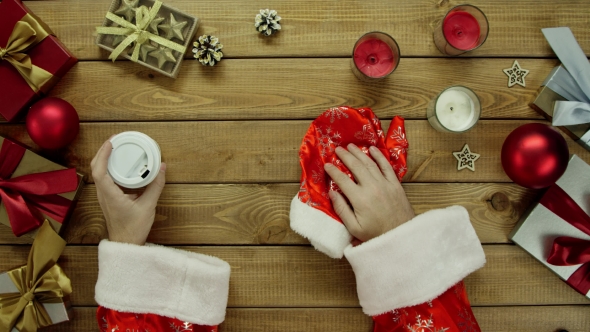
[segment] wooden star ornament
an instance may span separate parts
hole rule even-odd
[[[517,84],[526,87],[525,78],[528,74],[529,72],[530,71],[525,69],[521,68],[517,60],[515,60],[511,68],[503,69],[503,71],[508,77],[508,86],[509,88]]]
[[[479,159],[481,155],[474,153],[472,153],[469,148],[468,144],[465,144],[461,151],[457,152],[453,152],[454,157],[458,160],[457,170],[461,170],[468,167],[471,171],[475,171],[475,161]]]

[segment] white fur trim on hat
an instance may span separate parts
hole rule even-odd
[[[478,238],[470,222],[468,212],[461,206],[454,206],[444,209],[431,210],[380,236],[355,247],[350,246],[345,249],[345,255],[355,272],[358,296],[364,312],[371,316],[378,315],[396,309],[424,303],[437,297],[470,274],[485,265],[485,254]]]
[[[224,321],[228,297],[230,270],[229,264],[216,257],[155,245],[140,246],[103,240],[99,246],[99,274],[95,289],[95,299],[99,305],[116,311],[136,313],[150,313],[182,320],[201,325],[218,325]]]
[[[320,210],[301,202],[296,195],[291,202],[290,217],[290,227],[297,233],[308,239],[317,250],[324,253],[332,258],[343,258],[344,250],[350,243],[352,237],[344,225]]]

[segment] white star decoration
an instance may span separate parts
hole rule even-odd
[[[469,148],[469,147],[466,143],[460,152],[453,152],[454,157],[458,160],[457,170],[461,170],[468,167],[471,171],[475,171],[475,166],[474,162],[480,158],[480,154],[472,153]]]
[[[520,66],[517,60],[515,60],[511,68],[503,69],[503,72],[507,75],[509,79],[508,82],[508,86],[509,88],[515,85],[516,84],[526,87],[525,78],[528,74],[530,70],[522,69]]]

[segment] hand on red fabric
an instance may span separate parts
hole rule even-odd
[[[105,216],[110,241],[141,245],[145,244],[155,218],[155,209],[159,198],[165,184],[165,176],[166,164],[162,163],[160,171],[155,180],[147,186],[144,192],[139,196],[135,194],[125,194],[114,182],[107,172],[108,159],[112,150],[112,145],[109,138],[101,147],[94,158],[91,163],[92,175],[96,185],[98,201]]]
[[[383,234],[413,218],[415,214],[397,177],[391,165],[379,149],[373,146],[368,150],[375,161],[370,158],[354,144],[348,144],[348,151],[341,147],[336,148],[336,154],[352,173],[357,182],[354,181],[332,164],[325,164],[325,170],[342,191],[350,203],[337,191],[330,191],[329,195],[333,203],[334,209],[344,223],[351,235],[364,242]]]

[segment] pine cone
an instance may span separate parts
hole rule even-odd
[[[279,22],[282,18],[276,14],[278,13],[274,10],[265,9],[261,9],[259,14],[256,15],[255,20],[255,26],[258,31],[265,36],[269,36],[281,29]]]
[[[218,38],[214,36],[202,35],[193,44],[194,48],[193,49],[194,57],[199,60],[202,65],[206,65],[213,66],[220,61],[223,56],[221,49],[224,47],[219,42]]]

